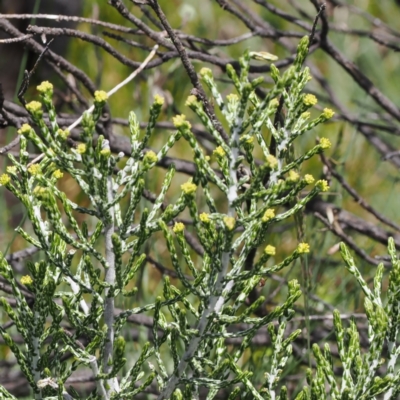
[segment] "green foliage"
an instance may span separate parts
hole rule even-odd
[[[115,400],[133,398],[153,385],[159,393],[158,399],[180,399],[199,398],[201,389],[207,388],[206,399],[214,399],[222,389],[228,398],[259,399],[287,398],[287,390],[282,384],[282,375],[292,352],[292,342],[301,334],[300,329],[288,334],[287,327],[294,314],[294,305],[302,294],[297,280],[289,281],[285,300],[263,317],[256,314],[264,299],[248,304],[249,294],[269,275],[286,267],[309,252],[309,244],[301,243],[280,263],[270,262],[276,250],[267,242],[273,226],[302,212],[308,201],[329,188],[326,181],[300,175],[300,167],[308,159],[330,147],[330,141],[324,138],[301,156],[294,152],[295,141],[334,114],[329,108],[311,121],[309,110],[318,99],[304,91],[311,74],[303,64],[308,51],[308,40],[307,36],[300,41],[294,64],[282,74],[272,64],[270,73],[275,84],[261,97],[255,92],[262,80],[251,80],[248,73],[251,53],[247,52],[240,60],[240,73],[228,65],[227,72],[237,91],[223,98],[209,69],[201,68],[200,77],[211,93],[229,130],[226,140],[205,111],[202,102],[192,94],[185,104],[194,111],[217,145],[214,151],[215,163],[207,157],[191,130],[191,125],[184,115],[174,116],[175,131],[157,154],[146,149],[164,100],[157,95],[150,110],[149,125],[142,136],[136,114],[129,115],[131,153],[113,155],[108,140],[94,132],[107,98],[106,92],[95,92],[94,110],[83,115],[80,142],[68,145],[69,132],[59,129],[52,101],[52,85],[46,82],[38,87],[42,103],[34,101],[26,105],[38,131],[26,124],[20,128],[20,159],[10,156],[13,165],[0,178],[0,183],[13,193],[26,208],[34,232],[18,231],[29,243],[42,251],[44,260],[28,265],[30,274],[20,281],[34,296],[33,306],[29,305],[7,261],[0,256],[0,273],[11,286],[18,308],[14,310],[4,298],[1,304],[25,342],[20,347],[2,327],[0,332],[5,342],[13,352],[37,399],[79,398],[65,387],[66,380],[75,370],[90,367],[96,382],[96,389],[87,399]],[[354,321],[346,332],[336,311],[334,318],[340,359],[344,373],[336,379],[330,350],[313,347],[317,367],[315,373],[308,373],[309,388],[303,390],[294,398],[373,398],[384,391],[387,398],[397,398],[399,377],[394,365],[397,359],[399,263],[391,241],[389,247],[393,268],[385,307],[380,296],[383,267],[378,268],[373,292],[362,278],[345,246],[340,249],[349,272],[354,275],[366,295],[365,304],[369,325],[370,350],[362,355]],[[163,281],[163,293],[153,301],[116,313],[115,302],[134,293],[135,278],[146,256],[145,247],[156,235],[163,236],[178,281],[173,282],[166,276]],[[175,204],[163,204],[176,172],[173,166],[168,171],[151,210],[139,208],[140,200],[156,164],[162,160],[178,140],[185,140],[192,150],[196,171],[193,179],[181,185],[181,193]],[[153,339],[138,350],[134,362],[128,358],[124,328],[130,316],[151,314]],[[268,327],[272,350],[261,382],[243,361],[254,337],[262,327]],[[84,207],[71,200],[56,184],[64,173],[73,178],[90,201],[90,206]],[[28,140],[45,156],[38,163],[30,166],[27,149]],[[193,235],[202,247],[201,261],[192,257],[188,239]],[[381,355],[385,344],[390,348],[387,375],[380,377]],[[280,99],[284,100],[286,117],[282,125],[274,122],[281,111]],[[178,219],[185,211],[190,215],[193,226],[186,226]],[[255,145],[262,150],[264,161],[260,166],[254,156]],[[240,338],[240,346],[228,347],[227,340]],[[216,190],[225,201],[217,203],[213,198]],[[43,105],[51,123],[47,125],[43,117]],[[313,185],[305,196],[300,195],[308,185]],[[3,396],[13,397],[0,387]],[[96,227],[91,233],[88,229],[89,223]],[[265,129],[270,133],[268,144]]]

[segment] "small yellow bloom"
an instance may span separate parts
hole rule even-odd
[[[210,159],[210,156],[205,156],[205,160],[208,161],[210,161],[211,157]]]
[[[267,222],[275,217],[275,211],[272,209],[267,209],[264,214],[262,218],[262,222]]]
[[[238,101],[239,100],[239,96],[236,94],[233,93],[228,95],[227,94],[226,99],[229,101],[227,102],[231,102],[233,103]]]
[[[180,233],[184,231],[185,227],[183,223],[177,222],[176,222],[173,228],[174,233]]]
[[[25,123],[25,125],[24,123],[18,131],[18,134],[23,135],[28,134],[32,129],[32,127],[30,125]]]
[[[193,95],[189,95],[185,103],[185,106],[189,106],[194,105],[197,101],[197,100],[196,96]]]
[[[157,93],[154,97],[154,104],[158,106],[162,106],[163,105],[165,100],[163,99],[165,98],[159,95]]]
[[[299,180],[299,175],[296,171],[292,170],[290,170],[289,173],[289,175],[287,179],[290,182],[295,182]]]
[[[305,243],[299,243],[297,247],[297,251],[299,254],[303,254],[308,253],[310,252],[310,248],[309,244]]]
[[[187,182],[181,185],[181,188],[184,194],[189,195],[193,194],[196,191],[197,187],[195,184],[190,181]]]
[[[278,165],[278,161],[272,154],[266,156],[266,160],[268,165],[271,169],[275,169]]]
[[[223,158],[226,154],[224,150],[221,146],[218,146],[213,152],[213,153],[216,157]]]
[[[50,82],[46,81],[44,81],[39,85],[37,86],[37,90],[41,93],[43,94],[47,92],[53,92],[53,86]]]
[[[228,230],[231,231],[234,229],[236,222],[235,218],[230,216],[225,216],[223,219],[223,221]]]
[[[185,128],[189,129],[191,128],[191,124],[187,121],[186,120],[186,116],[183,114],[173,117],[173,123],[176,128]]]
[[[79,143],[76,149],[76,150],[79,154],[83,154],[85,153],[87,149],[85,144],[83,143]]]
[[[335,113],[334,112],[333,110],[328,108],[324,108],[322,115],[325,119],[329,119],[333,117]]]
[[[264,250],[264,253],[267,255],[272,256],[276,254],[276,249],[275,247],[271,245],[267,245]]]
[[[144,163],[148,163],[151,164],[157,162],[158,159],[156,153],[151,150],[145,154],[144,159],[143,158]]]
[[[94,95],[94,99],[95,103],[104,103],[106,102],[108,98],[108,94],[104,91],[100,90],[101,91],[95,91]]]
[[[26,276],[22,276],[20,281],[22,285],[28,286],[32,284],[33,282],[32,278],[28,275],[24,275]]]
[[[0,186],[6,186],[11,180],[10,176],[7,174],[2,174],[0,177]]]
[[[247,144],[253,144],[254,142],[254,136],[250,136],[252,137],[249,137],[246,141]]]
[[[39,164],[34,164],[32,165],[28,168],[28,172],[32,175],[37,175],[41,173],[41,168]]]
[[[54,171],[53,176],[53,177],[57,179],[61,179],[63,176],[63,172],[60,170],[58,169]]]
[[[211,69],[204,67],[200,70],[200,74],[203,78],[204,77],[206,76],[212,78],[212,73]]]
[[[8,166],[6,170],[7,172],[7,173],[11,174],[15,174],[17,173],[17,169],[16,166]]]
[[[42,110],[42,104],[40,102],[36,101],[31,101],[30,103],[26,104],[26,108],[30,113],[34,113],[38,112]]]
[[[43,196],[47,194],[47,188],[40,186],[36,186],[33,191],[34,194],[38,196]]]
[[[321,138],[320,143],[321,148],[324,149],[329,149],[331,147],[331,143],[329,139],[327,138]]]
[[[271,100],[269,104],[269,106],[274,108],[279,106],[279,100],[276,98],[275,98]]]
[[[107,148],[102,149],[100,152],[101,155],[107,158],[111,155],[111,151],[109,147],[105,147]]]
[[[305,120],[310,118],[311,114],[309,111],[305,111],[307,112],[303,112],[300,116],[301,118]]]
[[[311,94],[306,94],[303,99],[303,103],[308,107],[310,107],[318,103],[316,102],[318,101],[315,95]]]
[[[304,178],[305,182],[308,184],[312,184],[315,180],[313,176],[309,174],[306,174]]]
[[[65,129],[67,130],[58,129],[56,133],[62,140],[66,140],[68,137],[70,133],[69,130]]]
[[[204,223],[205,224],[211,223],[210,222],[209,214],[202,212],[199,216],[200,221]]]
[[[325,180],[320,180],[316,182],[316,186],[323,192],[325,192],[329,190],[329,186],[327,181]]]

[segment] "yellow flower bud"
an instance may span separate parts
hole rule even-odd
[[[234,217],[226,216],[223,219],[225,225],[229,231],[232,231],[234,229],[236,222],[235,218]]]
[[[262,218],[262,222],[267,222],[275,217],[275,211],[272,209],[267,209],[264,214]]]
[[[32,284],[33,282],[32,278],[28,275],[24,275],[26,276],[22,276],[20,281],[22,285],[28,286]]]
[[[195,184],[190,181],[187,182],[181,185],[181,188],[184,194],[189,195],[193,194],[196,191],[197,187]]]
[[[314,106],[317,102],[318,101],[315,95],[311,94],[306,94],[303,99],[303,103],[308,107]]]
[[[183,223],[177,222],[176,222],[173,228],[174,233],[182,233],[184,231],[185,227]]]
[[[275,247],[271,245],[267,245],[264,250],[264,253],[267,255],[272,256],[276,254],[276,249]]]
[[[299,243],[297,247],[297,252],[301,254],[309,253],[310,249],[310,248],[309,244],[305,243]]]
[[[104,103],[106,102],[108,98],[108,94],[104,91],[100,90],[101,91],[95,91],[94,95],[94,99],[95,103]]]
[[[209,214],[205,213],[201,213],[199,216],[200,221],[204,223],[205,224],[211,223],[210,222]]]
[[[47,92],[53,93],[53,86],[50,82],[46,81],[44,81],[39,85],[37,87],[37,91],[38,89],[39,93],[45,94]]]
[[[80,143],[77,147],[76,150],[79,154],[83,154],[85,153],[87,149],[85,144],[84,143]]]
[[[321,138],[320,143],[321,148],[324,149],[329,149],[331,147],[331,143],[329,139],[327,138]]]
[[[335,113],[334,112],[334,111],[328,108],[324,108],[322,115],[325,119],[329,119],[333,117]]]
[[[305,182],[308,184],[312,184],[315,180],[313,176],[309,174],[306,174],[304,178]]]
[[[7,174],[2,174],[0,177],[0,186],[6,186],[11,180],[10,176]]]
[[[317,187],[323,192],[325,192],[329,190],[329,186],[327,181],[325,180],[320,180],[316,182],[316,187]]]

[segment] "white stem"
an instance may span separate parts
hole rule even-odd
[[[166,386],[156,400],[169,399],[176,387],[189,362],[193,357],[199,346],[208,323],[208,319],[211,314],[219,314],[224,306],[226,293],[229,293],[233,287],[235,281],[231,280],[223,286],[223,281],[227,274],[229,265],[230,252],[222,252],[221,269],[217,277],[213,292],[215,293],[210,295],[209,303],[208,307],[204,310],[197,328],[199,334],[192,338],[185,352],[178,365],[177,369],[170,378]],[[237,197],[237,178],[235,169],[234,169],[239,153],[238,145],[239,141],[239,129],[241,121],[238,120],[232,132],[232,136],[231,140],[232,146],[232,152],[230,166],[230,174],[231,182],[228,191],[228,215],[233,216],[235,211],[232,205]]]
[[[106,374],[112,371],[112,362],[114,338],[114,297],[108,297],[109,287],[107,287],[105,291],[104,312],[104,322],[107,327],[107,331],[105,341],[102,364],[104,373]],[[109,214],[110,221],[105,230],[105,256],[108,266],[108,267],[105,273],[105,282],[112,287],[115,285],[115,256],[112,243],[112,235],[115,229],[114,222],[114,206],[109,209],[110,216]],[[107,182],[107,202],[111,203],[113,199],[113,180],[112,176],[109,176]],[[117,380],[113,378],[107,380],[108,387],[107,392],[110,394],[117,389]]]

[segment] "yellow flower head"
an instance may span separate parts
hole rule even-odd
[[[174,233],[182,233],[184,231],[185,227],[183,223],[177,222],[176,222],[173,228]]]
[[[224,150],[221,146],[218,146],[213,152],[214,155],[219,158],[223,158],[226,154]]]
[[[318,101],[315,95],[311,94],[306,94],[303,99],[303,103],[308,107],[314,106],[317,102]]]
[[[235,218],[230,216],[225,216],[223,219],[223,221],[226,227],[229,231],[232,231],[234,229],[236,222]]]
[[[6,186],[11,180],[10,176],[7,174],[2,174],[0,177],[0,186]]]
[[[250,145],[254,143],[254,136],[253,136],[249,137],[249,138],[245,140],[246,144],[249,144]]]
[[[174,117],[173,118],[173,123],[174,125],[177,129],[182,128],[190,129],[191,128],[191,124],[187,121],[186,120],[186,116],[183,114],[182,114]]]
[[[44,94],[47,92],[48,93],[52,93],[53,91],[53,86],[50,82],[46,81],[43,81],[39,86],[38,84],[37,89],[39,93]]]
[[[111,154],[111,151],[109,147],[107,147],[103,149],[100,152],[100,154],[104,157],[108,158]]]
[[[279,100],[276,98],[275,98],[270,101],[269,106],[275,108],[279,106]]]
[[[101,91],[95,91],[94,95],[94,99],[95,103],[104,103],[106,102],[108,98],[108,94],[104,91],[100,90]]]
[[[264,250],[264,253],[267,255],[272,256],[276,254],[276,249],[275,247],[271,245],[267,245]]]
[[[211,223],[210,222],[209,214],[205,213],[201,213],[199,216],[200,221],[204,223],[205,224]]]
[[[212,78],[212,73],[211,69],[204,67],[200,70],[200,74],[203,78],[204,77],[208,76],[206,77]]]
[[[33,191],[33,193],[39,197],[41,197],[45,196],[48,192],[47,188],[40,186],[36,186]]]
[[[236,94],[233,93],[228,95],[227,94],[226,99],[229,101],[227,102],[231,102],[233,103],[238,101],[239,100],[239,96]]]
[[[297,247],[297,251],[300,255],[301,254],[309,253],[310,249],[310,248],[309,244],[305,243],[299,243]]]
[[[56,133],[61,139],[65,141],[68,137],[70,133],[69,130],[65,129],[67,130],[58,129]]]
[[[197,187],[195,184],[190,181],[187,182],[181,185],[181,188],[184,194],[186,195],[190,195],[194,193],[196,191]]]
[[[53,177],[57,179],[61,179],[63,176],[63,172],[60,170],[58,169],[54,171],[53,176]]]
[[[154,97],[154,105],[159,106],[159,107],[163,105],[165,100],[163,99],[165,98],[159,95],[157,93]]]
[[[192,95],[190,95],[189,97],[188,95],[187,101],[186,99],[185,105],[190,107],[192,105],[196,104],[197,100],[196,96]]]
[[[158,159],[156,153],[150,150],[145,155],[143,160],[145,164],[146,163],[151,164],[157,162]]]
[[[327,181],[325,180],[318,180],[316,183],[316,187],[317,187],[323,192],[325,192],[329,190],[329,186]]]
[[[275,211],[272,209],[267,209],[264,214],[262,218],[262,222],[267,222],[275,217]]]
[[[87,149],[85,144],[83,143],[79,143],[76,149],[76,150],[79,154],[83,154],[85,153]]]
[[[299,180],[299,175],[296,171],[292,170],[290,170],[289,173],[289,175],[287,179],[290,182],[295,182]]]
[[[42,109],[42,104],[40,102],[36,101],[31,101],[30,103],[26,104],[26,109],[31,113],[36,113],[41,111]]]
[[[313,176],[309,174],[306,174],[304,177],[305,182],[308,184],[312,184],[315,180]]]
[[[41,173],[41,168],[39,164],[34,164],[32,165],[28,168],[28,172],[32,175],[37,175]]]
[[[22,285],[28,286],[32,284],[33,282],[32,278],[28,275],[24,275],[26,276],[22,276],[20,281]]]
[[[301,118],[305,120],[310,118],[311,114],[309,111],[305,111],[307,112],[303,112],[300,116]]]
[[[333,110],[328,108],[324,108],[322,115],[323,118],[328,119],[332,118],[334,115],[335,114]]]
[[[329,149],[331,147],[331,143],[329,139],[327,138],[321,138],[320,143],[321,148],[324,149]]]
[[[18,131],[18,134],[23,135],[25,135],[29,133],[32,129],[32,127],[28,124],[24,123]]]
[[[275,169],[278,165],[278,161],[272,154],[266,156],[266,160],[268,165],[271,169]]]

